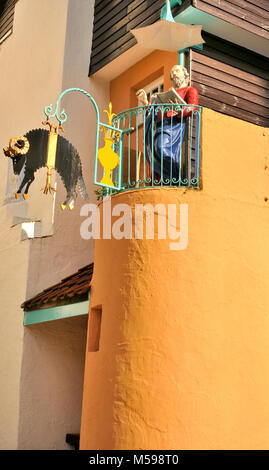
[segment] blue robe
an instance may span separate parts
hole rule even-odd
[[[149,164],[154,168],[154,172],[162,178],[164,183],[168,183],[170,182],[180,184],[181,172],[182,168],[180,168],[180,151],[184,137],[185,131],[185,119],[181,120],[178,116],[163,119],[163,129],[162,126],[162,121],[158,119],[158,111],[155,110],[155,117],[154,112],[151,108],[146,118],[145,127],[145,142],[146,158]],[[152,165],[153,156],[152,147],[152,130],[153,132],[153,139],[154,161]],[[181,155],[181,161],[183,161],[183,155]],[[152,121],[154,121],[154,127],[152,122]]]

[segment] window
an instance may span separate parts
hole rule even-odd
[[[148,101],[150,101],[153,94],[163,92],[164,88],[164,77],[162,76],[160,77],[144,87],[145,93],[146,91]],[[143,103],[139,103],[139,106],[143,105],[141,104]]]
[[[146,91],[148,101],[150,101],[153,94],[163,92],[164,90],[164,76],[162,76],[160,77],[144,87],[145,93]],[[139,115],[138,116],[138,124],[142,124],[143,120],[143,115],[141,114]],[[138,106],[143,106],[143,103],[138,100]]]
[[[89,320],[88,342],[88,351],[91,352],[97,352],[99,349],[100,336],[101,330],[102,308],[101,306],[97,307],[91,308]]]

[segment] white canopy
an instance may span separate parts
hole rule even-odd
[[[192,46],[204,43],[205,42],[202,38],[201,33],[202,25],[187,25],[162,19],[149,26],[134,29],[130,31],[135,37],[139,45],[145,49],[156,49],[170,51],[170,52],[179,51]]]

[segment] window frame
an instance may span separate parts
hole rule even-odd
[[[144,91],[146,92],[148,101],[150,101],[152,94],[162,92],[164,89],[164,75],[159,76],[159,77],[143,87]],[[141,125],[143,122],[143,115],[139,113],[138,118],[138,125]],[[138,99],[138,107],[143,106],[142,102]]]

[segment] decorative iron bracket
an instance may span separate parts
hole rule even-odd
[[[96,133],[95,154],[94,177],[94,184],[109,188],[116,190],[121,190],[122,173],[123,155],[123,140],[124,134],[131,132],[135,129],[131,128],[124,130],[111,126],[111,125],[100,122],[100,116],[99,109],[96,102],[89,92],[79,88],[69,88],[62,92],[58,97],[54,111],[52,104],[45,106],[44,111],[48,122],[51,118],[56,118],[58,121],[60,126],[67,121],[67,115],[64,108],[61,111],[60,105],[62,98],[68,93],[73,92],[77,92],[81,93],[85,95],[89,98],[93,105],[96,113]],[[99,139],[100,128],[110,131],[118,138],[119,142],[119,173],[118,184],[113,186],[99,182],[97,179],[98,157]]]

